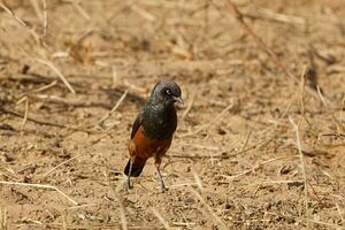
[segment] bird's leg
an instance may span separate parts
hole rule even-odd
[[[131,177],[132,167],[135,159],[136,158],[132,156],[130,159],[129,173],[127,179],[127,183],[128,189],[132,189],[132,186],[130,178]]]
[[[161,160],[160,158],[156,158],[155,160],[155,164],[159,179],[161,192],[163,192],[167,190],[167,188],[165,186],[160,170]]]

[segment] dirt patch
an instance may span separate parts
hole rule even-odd
[[[2,9],[0,13],[0,182],[0,228],[17,229],[113,229],[121,228],[142,229],[176,228],[181,229],[322,229],[345,228],[345,144],[344,25],[345,9],[343,1],[235,1],[250,27],[276,54],[298,81],[291,81],[275,64],[272,59],[244,29],[220,1],[214,4],[198,1],[143,1],[139,2],[113,1],[81,1],[80,4],[57,0],[47,2],[46,12],[42,1],[5,1],[17,18]],[[173,79],[181,85],[186,105],[179,109],[179,125],[174,141],[163,164],[163,175],[169,190],[160,194],[152,162],[148,162],[141,177],[134,180],[134,189],[129,192],[123,190],[123,169],[128,159],[127,146],[131,125],[154,83],[160,78]],[[308,88],[313,82],[309,79],[299,81],[306,71],[317,79],[324,96],[312,95]],[[104,122],[100,122],[125,94],[118,108]],[[70,87],[60,79],[65,77]]]

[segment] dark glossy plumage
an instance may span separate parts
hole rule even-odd
[[[175,101],[182,101],[181,96],[181,89],[174,81],[159,81],[154,87],[146,104],[133,123],[131,133],[131,138],[128,149],[131,157],[126,166],[124,172],[127,176],[139,176],[148,158],[154,156],[155,162],[159,167],[161,160],[161,158],[169,148],[175,131],[177,126],[177,116],[175,106]],[[129,169],[132,162],[132,170]]]

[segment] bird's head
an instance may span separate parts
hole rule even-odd
[[[171,105],[177,102],[183,104],[183,101],[180,88],[177,84],[176,82],[169,80],[159,80],[161,81],[157,82],[153,89],[152,89],[150,97],[150,102],[156,104],[160,104]]]

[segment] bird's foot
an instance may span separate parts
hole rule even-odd
[[[160,180],[160,189],[161,193],[165,193],[163,192],[168,191],[168,189],[165,185],[163,181],[164,180]]]
[[[130,179],[128,177],[124,184],[124,189],[128,191],[132,189],[133,187],[133,186]]]
[[[158,176],[157,180],[158,178],[158,182],[160,185],[160,191],[163,193],[168,190],[164,183],[163,178],[160,171],[160,162],[158,163],[156,163],[156,167]]]
[[[161,193],[163,193],[169,190],[168,189],[167,187],[163,185],[163,187],[161,184],[160,189]]]

